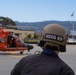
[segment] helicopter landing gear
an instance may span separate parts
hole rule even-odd
[[[30,52],[30,49],[28,49],[28,52]]]
[[[23,54],[24,51],[20,51],[20,54]]]

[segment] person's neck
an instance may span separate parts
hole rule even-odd
[[[59,51],[53,51],[58,55],[59,53]]]

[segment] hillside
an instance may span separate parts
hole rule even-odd
[[[63,26],[67,29],[68,33],[69,33],[71,29],[72,31],[73,25],[73,23],[69,22],[71,21],[54,21],[50,20],[52,21],[48,21],[38,22],[21,22],[15,21],[15,22],[17,26],[27,26],[26,30],[27,29],[29,29],[29,28],[34,30],[37,31],[41,31],[43,27],[47,25],[47,24],[51,24],[55,23],[59,24]],[[74,22],[74,26],[74,27],[76,31],[76,22]]]

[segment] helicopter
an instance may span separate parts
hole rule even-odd
[[[33,49],[33,46],[23,42],[19,37],[14,35],[14,33],[9,31],[5,31],[1,26],[0,28],[0,51],[20,51],[20,54],[23,54],[24,50],[26,50],[31,51],[29,50]]]

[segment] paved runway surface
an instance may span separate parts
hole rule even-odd
[[[34,52],[37,51],[41,51],[43,50],[39,47],[35,45],[37,44],[34,44],[34,49],[29,52],[27,51],[25,51],[23,55],[20,55],[19,52],[0,52],[0,75],[10,75],[10,73],[15,64],[23,57],[28,55],[36,53]],[[76,45],[67,45],[67,49],[66,53],[59,53],[60,58],[64,61],[74,70],[74,71],[76,75]]]

